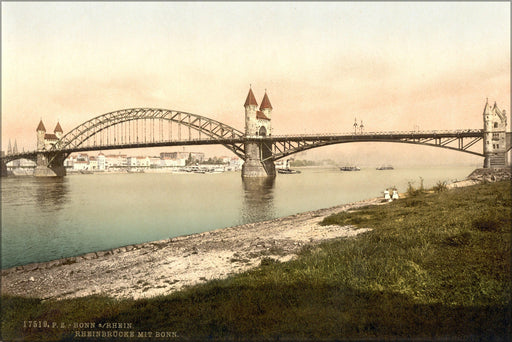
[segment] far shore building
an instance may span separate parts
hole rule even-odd
[[[7,163],[6,166],[10,168],[31,168],[36,166],[36,164],[34,161],[26,159],[19,159]]]
[[[160,167],[160,164],[161,158],[157,157],[149,157],[150,167],[152,168],[156,168]]]
[[[222,160],[222,163],[227,164],[229,164],[232,158],[230,157],[224,156],[219,157],[219,159]]]
[[[73,170],[76,171],[84,171],[89,170],[89,162],[85,161],[75,161],[73,164]]]
[[[242,166],[244,162],[243,159],[236,157],[232,157],[229,161],[229,165],[228,170],[233,171],[237,171],[241,170]]]
[[[127,157],[127,166],[130,167],[136,167],[137,165],[137,157],[134,157],[131,156]]]
[[[161,152],[160,154],[160,158],[163,159],[163,158],[178,159],[188,159],[190,154],[189,152]]]
[[[93,156],[90,156],[89,159],[89,165],[88,170],[93,171],[98,171],[98,164],[97,157]]]
[[[186,165],[186,159],[181,159],[167,158],[164,158],[160,159],[160,167],[182,167]]]
[[[75,165],[76,163],[80,163],[81,165],[76,167],[81,170],[83,169],[83,165],[88,165],[89,163],[89,157],[87,153],[74,153],[64,160],[64,167],[68,169],[71,169],[76,170]]]
[[[100,152],[97,157],[98,166],[98,170],[101,171],[105,171],[106,169],[106,158],[104,154]]]
[[[147,157],[141,156],[137,157],[136,158],[137,162],[137,166],[139,167],[148,168],[150,167],[150,158],[146,156]]]
[[[122,168],[127,167],[128,163],[127,159],[127,155],[123,154],[119,154],[117,155],[109,155],[105,156],[105,162],[106,168]]]

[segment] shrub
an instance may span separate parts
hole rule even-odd
[[[261,259],[261,266],[267,266],[274,265],[280,263],[279,261],[273,258],[269,257],[265,257]]]
[[[444,182],[438,181],[437,184],[431,189],[435,192],[438,193],[446,191],[448,189],[447,186],[446,182]]]
[[[407,196],[412,197],[424,194],[425,192],[423,180],[424,179],[420,177],[420,186],[419,188],[415,188],[410,181],[409,183],[408,181],[408,188],[406,192]]]

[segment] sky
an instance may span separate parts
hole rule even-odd
[[[266,90],[273,107],[272,120],[273,134],[335,133],[352,131],[354,120],[363,121],[366,131],[421,130],[483,128],[482,112],[487,98],[510,113],[510,2],[142,2],[2,2],[2,48],[1,52],[2,86],[2,150],[6,150],[8,142],[16,140],[19,149],[34,150],[36,145],[36,128],[41,118],[49,132],[59,122],[65,132],[98,115],[125,108],[152,107],[183,111],[210,117],[242,130],[244,126],[244,104],[250,85],[259,104]],[[483,163],[482,158],[464,153],[423,146],[385,143],[357,143],[330,146],[308,151],[302,158],[311,159],[329,158],[352,163]],[[193,147],[218,155],[231,155],[229,151],[221,147]],[[138,150],[128,154],[146,154]]]

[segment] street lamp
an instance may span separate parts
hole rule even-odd
[[[355,120],[353,127],[354,125],[354,132],[356,135],[357,131],[357,126],[358,128],[357,119],[356,117]]]

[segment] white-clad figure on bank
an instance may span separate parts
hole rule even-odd
[[[398,193],[396,189],[394,189],[393,192],[392,196],[392,200],[396,200],[400,198],[399,197]]]
[[[384,192],[384,199],[389,201],[393,201],[392,200],[389,193],[388,189],[387,188]]]

